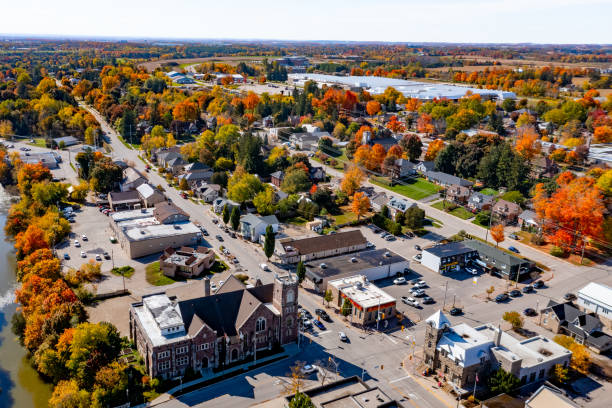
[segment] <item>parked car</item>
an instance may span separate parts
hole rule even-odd
[[[509,250],[516,253],[520,253],[520,251],[516,248],[513,246],[509,246],[508,249]]]
[[[317,319],[314,319],[312,322],[317,328],[321,330],[325,330],[325,327],[321,321]]]
[[[478,270],[475,268],[470,267],[466,267],[465,270],[469,273],[473,275],[478,275]]]
[[[100,254],[96,254],[95,256],[95,260],[98,261],[102,261],[102,258]]]
[[[81,246],[78,240],[74,240],[74,245],[75,247],[79,247]]]
[[[69,260],[70,258],[69,254],[68,253],[64,253],[63,257],[65,260]]]
[[[521,291],[520,291],[516,289],[515,289],[511,291],[510,290],[509,295],[512,297],[517,297],[521,296]]]
[[[317,366],[308,364],[305,364],[300,370],[302,375],[310,375],[318,371],[318,370]]]
[[[222,242],[223,240],[222,236],[220,235],[216,235],[215,237],[217,240]]]
[[[413,235],[415,234],[409,231],[407,231],[405,235],[409,238],[412,239],[410,238],[414,238],[415,235]]]
[[[345,333],[341,331],[340,333],[339,331],[339,337],[342,342],[348,342],[348,338],[346,334]]]
[[[302,324],[303,328],[307,330],[308,329],[312,328],[312,324],[311,320],[307,319],[308,318],[303,318],[302,320]]]
[[[534,281],[533,287],[536,289],[540,289],[544,287],[545,286],[543,281],[539,280],[535,282]]]
[[[423,304],[430,304],[434,303],[434,299],[432,297],[425,295],[422,300],[423,302]]]
[[[450,310],[450,314],[453,316],[457,316],[462,314],[463,312],[461,308],[459,308],[455,307]]]
[[[112,236],[110,237],[109,238],[110,242],[114,244],[115,243],[117,243],[117,241],[116,237]]]
[[[537,312],[532,308],[526,308],[523,313],[527,316],[533,316],[537,315]]]
[[[508,294],[504,293],[497,296],[496,295],[495,301],[499,303],[499,302],[503,302],[508,300],[509,298]]]
[[[86,234],[82,234],[82,240],[84,241],[88,241],[88,236],[87,238]]]
[[[181,192],[180,195],[183,199],[187,199],[188,197],[187,193],[183,192]]]
[[[312,319],[313,317],[311,313],[307,310],[306,309],[302,309],[301,313],[304,317],[308,319]]]
[[[236,232],[231,232],[230,235],[230,237],[235,239],[237,237],[235,233]]]
[[[566,293],[563,297],[565,300],[570,301],[575,300],[576,298],[575,294],[571,293]]]
[[[103,256],[104,258],[108,260],[108,259],[112,259],[111,258],[108,252],[104,251]]]
[[[204,236],[209,236],[209,235],[208,231],[204,228],[202,226],[201,231]]]
[[[422,255],[421,254],[417,254],[413,256],[412,259],[417,262],[420,263],[422,259]]]
[[[419,245],[415,245],[414,248],[414,249],[418,251],[422,251],[421,247]]]
[[[413,279],[408,282],[412,285],[416,285],[420,280],[421,279]]]
[[[387,235],[385,238],[386,241],[394,241],[396,239],[394,235]]]
[[[524,293],[532,293],[534,291],[534,287],[530,285],[528,285],[524,287],[523,286],[522,291]]]
[[[411,297],[405,296],[401,296],[401,301],[406,304],[410,306],[417,307],[419,306],[419,304],[417,300]]]
[[[510,233],[509,238],[516,240],[519,240],[520,238],[515,234],[511,234]]]
[[[373,245],[372,243],[368,241],[366,244],[366,247],[368,248],[372,248],[374,247],[374,243]]]
[[[406,283],[406,279],[403,277],[399,277],[393,280],[393,284],[397,285],[401,285]]]
[[[421,280],[414,285],[414,288],[420,289],[425,288],[428,286],[426,282]]]
[[[263,263],[259,265],[261,269],[265,271],[269,271],[269,268],[267,264]]]
[[[331,322],[331,318],[330,317],[324,310],[320,309],[315,309],[315,314],[319,316],[324,320],[328,322]]]
[[[425,291],[422,289],[412,288],[411,292],[413,296],[418,297],[426,296],[425,295]]]
[[[86,254],[83,250],[82,252],[81,250],[80,255],[82,258],[86,258]]]

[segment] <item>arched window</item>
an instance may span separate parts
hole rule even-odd
[[[260,317],[256,322],[256,332],[260,332],[265,330],[266,328],[266,319],[262,317]]]
[[[293,303],[295,299],[295,295],[293,290],[289,290],[286,295],[286,303]]]
[[[231,353],[231,359],[232,361],[236,361],[238,358],[238,351],[237,349],[233,349]]]

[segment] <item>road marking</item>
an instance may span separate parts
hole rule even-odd
[[[396,341],[392,338],[386,334],[384,333],[383,333],[385,337],[391,341],[392,343],[397,344],[398,344],[397,341]]]
[[[333,333],[333,331],[331,330],[325,330],[327,331],[318,332],[319,335],[323,335],[331,333]]]
[[[405,375],[407,376],[402,377],[389,381],[390,384],[405,380],[406,379],[411,378],[411,376],[409,375]]]

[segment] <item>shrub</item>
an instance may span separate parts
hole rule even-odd
[[[553,246],[550,250],[550,255],[557,257],[561,257],[565,256],[565,252],[562,248],[557,246]]]
[[[248,275],[241,273],[237,273],[239,274],[235,274],[234,276],[243,283],[244,283],[245,285],[249,278]]]

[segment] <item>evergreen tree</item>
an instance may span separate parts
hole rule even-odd
[[[226,224],[229,222],[230,216],[229,208],[227,204],[225,205],[224,205],[222,213],[223,222]]]
[[[275,242],[275,235],[273,229],[271,225],[268,225],[266,228],[264,246],[264,252],[268,260],[270,259],[274,252]]]
[[[310,397],[298,391],[288,404],[289,408],[313,408],[315,407],[310,398]]]
[[[489,378],[489,388],[493,395],[504,394],[502,393],[511,394],[518,388],[520,384],[520,380],[514,375],[500,368]]]
[[[296,274],[299,283],[303,282],[304,278],[305,280],[306,269],[304,263],[301,261],[298,262],[296,269]]]
[[[240,223],[240,212],[238,208],[239,207],[234,207],[232,210],[230,217],[230,222],[231,226],[234,231],[237,231]]]
[[[347,316],[351,314],[352,310],[352,305],[348,298],[345,298],[342,306],[341,311],[342,315],[346,317]]]
[[[135,135],[136,127],[136,119],[135,115],[133,111],[128,108],[123,114],[121,121],[120,133],[126,141],[133,143],[133,136]]]

